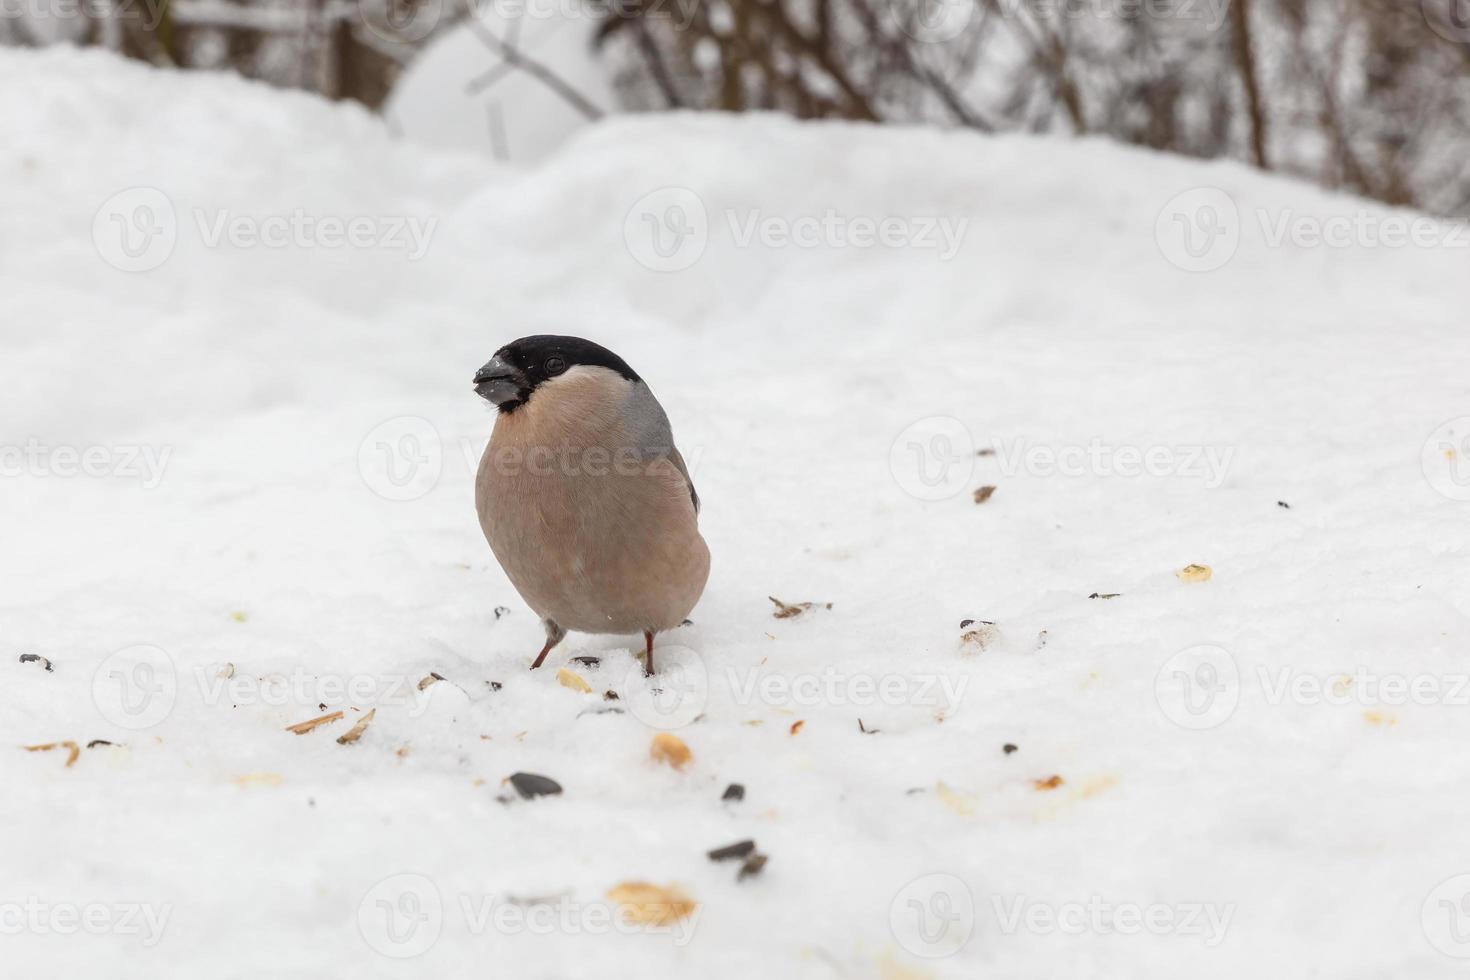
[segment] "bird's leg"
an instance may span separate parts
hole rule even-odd
[[[544,619],[543,624],[547,638],[544,646],[531,666],[532,670],[539,668],[548,654],[566,635],[566,631],[553,621],[549,619]]]
[[[654,672],[653,643],[655,632],[651,630],[645,630],[644,635],[646,643],[646,655],[645,676],[652,676]]]

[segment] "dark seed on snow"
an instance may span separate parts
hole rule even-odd
[[[519,772],[508,777],[512,786],[523,799],[532,799],[540,796],[561,794],[563,790],[560,784],[550,778],[535,774]]]
[[[1278,501],[1277,503],[1278,507],[1285,509],[1291,509],[1291,505],[1284,501]]]
[[[494,610],[494,616],[497,621],[504,616],[509,614],[511,611],[508,607],[498,606]]]
[[[95,748],[101,746],[112,746],[116,743],[101,739],[95,739],[89,742],[88,742],[86,747],[89,749]]]
[[[737,881],[742,881],[749,877],[757,875],[762,871],[768,860],[767,855],[759,853],[752,853],[744,861],[737,876]]]
[[[744,859],[755,851],[755,842],[748,839],[709,851],[707,857],[715,862],[738,859]]]
[[[722,796],[722,801],[743,801],[745,794],[745,789],[743,785],[738,783],[731,783],[725,790]]]
[[[53,665],[47,658],[34,654],[22,654],[19,658],[19,663],[37,663],[41,664],[46,672],[53,672]]]
[[[604,692],[603,699],[606,701],[611,701],[620,700],[620,696],[617,692],[610,690]]]
[[[573,662],[588,668],[597,668],[600,664],[600,658],[591,656],[579,656],[571,658]]]
[[[493,681],[486,681],[492,691],[497,691],[501,690],[503,685],[499,682]]]
[[[1104,594],[1095,592],[1088,597],[1091,599],[1112,599],[1120,597],[1121,594]]]
[[[1012,743],[1006,743],[1003,747],[1003,752],[1008,755],[1018,751],[1018,746]]]
[[[960,629],[966,629],[974,624],[975,620],[971,619],[963,619],[960,624]]]

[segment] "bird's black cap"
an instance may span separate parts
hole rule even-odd
[[[596,366],[608,369],[631,381],[642,382],[638,374],[618,355],[598,344],[580,337],[556,335],[535,335],[521,338],[500,348],[492,359],[476,373],[474,380],[476,392],[498,406],[502,412],[510,412],[525,403],[537,386],[575,366]]]

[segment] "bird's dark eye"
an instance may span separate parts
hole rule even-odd
[[[566,370],[568,366],[565,358],[558,355],[554,355],[545,360],[544,369],[547,375],[552,376],[558,375]]]

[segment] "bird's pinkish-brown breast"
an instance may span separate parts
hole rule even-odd
[[[523,406],[499,416],[480,465],[476,487],[478,516],[489,544],[514,586],[537,614],[571,630],[601,633],[628,633],[672,628],[682,622],[699,598],[708,575],[709,552],[699,533],[689,483],[670,457],[639,445],[629,420],[637,418],[645,388],[608,370],[576,368],[538,388]]]

